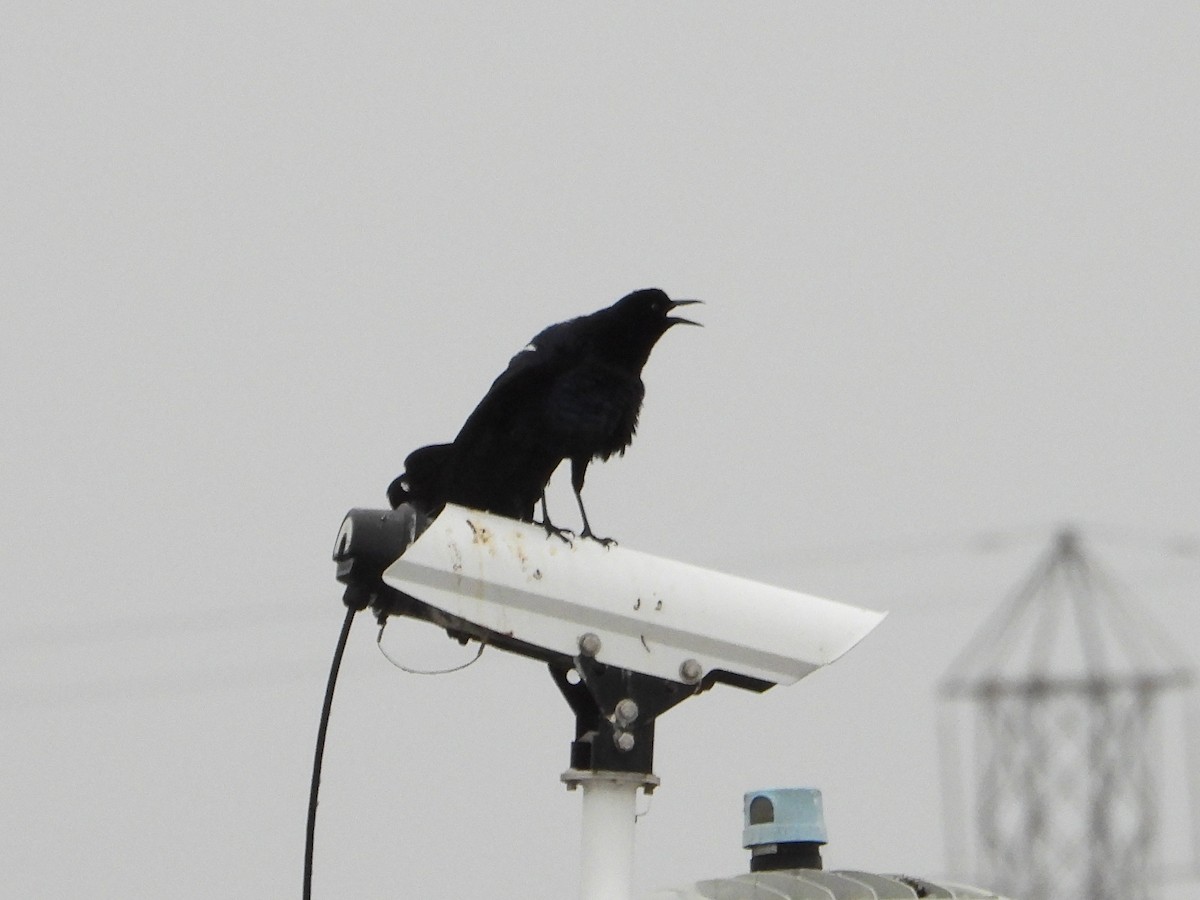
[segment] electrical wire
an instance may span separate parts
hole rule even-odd
[[[303,885],[303,900],[311,900],[316,816],[324,748],[334,691],[341,662],[354,616],[358,610],[350,606],[347,611],[332,661],[326,688],[314,754],[307,821]],[[377,643],[381,652],[393,665],[413,674],[441,674],[465,668],[478,660],[485,646],[482,642],[476,655],[466,663],[449,669],[431,672],[412,669],[404,666],[392,658],[382,646],[382,637],[386,619],[381,622]]]
[[[382,639],[387,620],[386,618],[381,620],[377,640],[377,647],[388,662],[397,668],[409,674],[422,675],[438,675],[447,674],[465,669],[476,662],[482,654],[486,644],[481,641],[476,655],[466,662],[449,668],[437,670],[429,670],[415,669],[402,664],[387,652],[382,643]]]
[[[331,709],[334,690],[342,658],[354,616],[358,610],[352,606],[348,608],[330,668],[318,732],[313,764],[307,821],[303,887],[303,900],[311,900],[313,856],[316,816],[321,769],[327,729]]]

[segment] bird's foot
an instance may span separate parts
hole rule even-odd
[[[557,527],[547,520],[535,523],[544,529],[548,536],[556,536],[569,546],[573,546],[575,534],[571,529]]]
[[[590,528],[585,528],[579,535],[580,538],[588,538],[601,544],[606,548],[617,544],[616,539],[608,537],[599,537],[594,534]]]

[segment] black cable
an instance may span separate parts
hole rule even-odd
[[[318,796],[324,746],[334,690],[341,661],[353,619],[357,610],[351,605],[347,611],[330,669],[319,727],[314,757],[308,810],[303,890],[303,900],[311,900],[313,853]]]

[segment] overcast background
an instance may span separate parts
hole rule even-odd
[[[842,661],[797,685],[758,695],[720,688],[669,713],[660,724],[656,767],[664,783],[638,828],[639,890],[742,872],[741,792],[763,786],[816,785],[825,790],[832,866],[974,878],[948,868],[938,790],[935,681],[1064,520],[1082,523],[1096,553],[1197,662],[1199,561],[1188,549],[1200,508],[1200,261],[1200,10],[1194,4],[406,3],[49,3],[6,3],[0,39],[0,368],[4,624],[0,631],[0,892],[11,897],[288,898],[299,895],[309,772],[324,681],[343,611],[329,551],[345,509],[380,504],[408,449],[452,436],[509,357],[543,327],[648,285],[703,300],[703,328],[672,331],[649,362],[641,430],[627,457],[591,469],[587,494],[592,523],[624,545],[891,612],[885,623]],[[326,756],[316,862],[317,897],[565,897],[577,890],[579,797],[562,789],[572,718],[541,666],[491,651],[469,670],[436,679],[404,675],[379,656],[365,616],[350,638]],[[387,639],[406,660],[442,663],[468,654],[433,631],[396,623]],[[1186,789],[1168,786],[1168,864],[1188,856]],[[571,525],[571,495],[556,481],[551,507]]]

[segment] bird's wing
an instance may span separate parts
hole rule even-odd
[[[529,344],[512,357],[506,369],[494,381],[487,393],[466,421],[455,442],[467,438],[480,428],[511,415],[515,406],[529,403],[540,396],[555,377],[571,366],[582,350],[576,319],[549,326],[532,339]]]
[[[545,329],[512,359],[465,422],[454,441],[452,456],[443,471],[442,494],[448,500],[518,518],[531,519],[534,505],[563,455],[545,442],[544,400],[555,379],[571,365],[573,335],[565,322]]]

